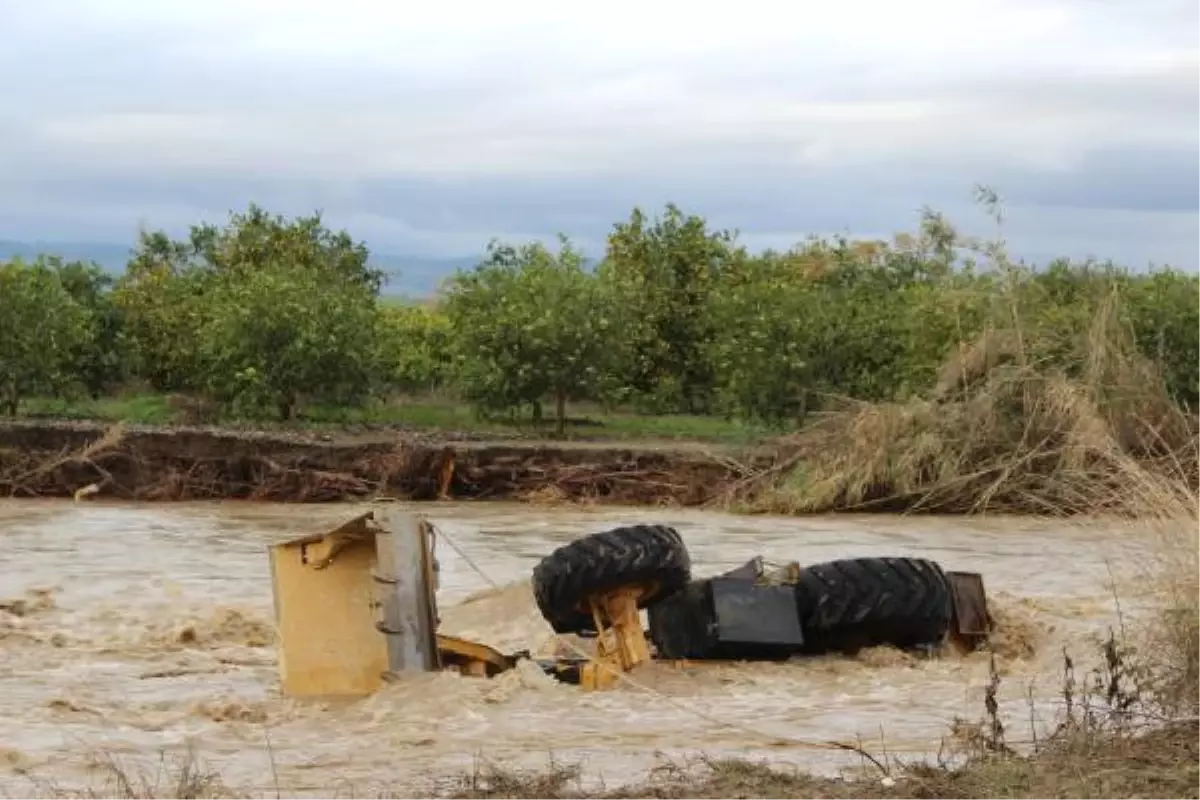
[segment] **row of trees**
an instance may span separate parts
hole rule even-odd
[[[656,413],[718,414],[778,422],[798,420],[832,394],[871,400],[898,399],[932,389],[947,358],[991,327],[1017,333],[1023,355],[1071,371],[1085,348],[1088,325],[1100,303],[1119,293],[1125,321],[1141,351],[1159,363],[1180,402],[1196,404],[1200,356],[1197,276],[1169,270],[1135,274],[1106,265],[1057,262],[1037,272],[1010,264],[999,246],[964,240],[938,214],[924,213],[918,232],[888,243],[811,239],[786,252],[751,253],[730,232],[712,230],[703,219],[670,205],[653,220],[637,210],[611,230],[603,258],[592,266],[565,237],[555,246],[493,242],[479,266],[451,277],[433,302],[400,304],[379,297],[385,276],[371,266],[368,249],[345,232],[329,230],[318,215],[288,220],[253,206],[221,226],[196,225],[182,241],[157,231],[141,234],[124,275],[112,276],[93,264],[48,259],[0,264],[0,403],[14,415],[22,399],[36,394],[109,393],[134,380],[160,391],[201,394],[236,415],[292,417],[306,402],[355,406],[397,393],[453,392],[485,413],[541,416],[544,402],[552,404],[561,423],[568,401],[589,400]]]

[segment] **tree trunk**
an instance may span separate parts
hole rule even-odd
[[[4,398],[5,408],[8,416],[16,418],[20,400],[20,395],[18,391],[16,379],[9,379],[8,384],[7,391]]]
[[[565,436],[566,416],[566,404],[567,394],[565,389],[559,388],[556,392],[556,433],[560,438]]]
[[[279,398],[277,406],[280,421],[287,422],[292,420],[295,403],[295,397],[290,393],[286,393]]]

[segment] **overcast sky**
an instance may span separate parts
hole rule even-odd
[[[741,233],[750,245],[786,246],[810,233],[885,234],[913,227],[921,205],[932,205],[981,234],[989,230],[970,201],[974,183],[989,183],[1005,197],[1010,242],[1027,257],[1110,255],[1133,265],[1168,262],[1195,270],[1200,232],[1200,17],[1196,0],[950,0],[692,3],[662,1],[413,3],[382,0],[48,0],[0,4],[0,238],[130,241],[139,224],[176,230],[254,201],[287,215],[323,208],[328,218],[383,252],[434,256],[478,253],[490,237],[542,237],[565,231],[594,252],[610,226],[636,204],[653,211],[669,200]]]

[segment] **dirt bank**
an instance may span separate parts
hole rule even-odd
[[[0,497],[69,497],[81,489],[105,497],[142,500],[246,499],[292,502],[318,502],[387,495],[403,499],[517,499],[696,505],[708,502],[744,474],[746,464],[765,463],[763,453],[722,450],[693,444],[617,444],[477,441],[454,435],[435,437],[411,433],[346,434],[236,431],[204,427],[113,426],[84,422],[19,421],[0,423]]]

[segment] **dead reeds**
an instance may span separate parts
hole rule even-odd
[[[1052,367],[1037,358],[1036,342],[1023,359],[1011,354],[1019,337],[1003,331],[988,331],[949,360],[931,397],[903,403],[866,403],[847,401],[810,426],[783,441],[775,464],[732,486],[724,502],[753,512],[799,513],[839,510],[897,510],[948,513],[1008,512],[1053,515],[1136,513],[1125,497],[1133,486],[1155,485],[1156,490],[1194,495],[1197,483],[1197,418],[1174,403],[1153,363],[1138,354],[1120,320],[1115,296],[1101,305],[1073,365]]]

